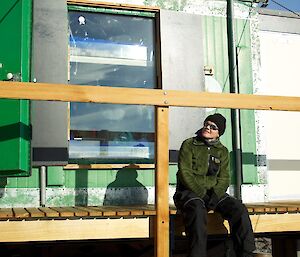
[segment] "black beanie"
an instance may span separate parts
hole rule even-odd
[[[210,115],[206,118],[204,122],[210,121],[215,123],[217,126],[219,130],[219,134],[220,136],[224,134],[226,127],[226,121],[225,117],[218,113],[214,113],[216,114]]]

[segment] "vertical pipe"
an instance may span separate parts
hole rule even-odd
[[[169,165],[169,107],[161,107],[155,106],[156,114],[156,118],[155,125],[156,129],[155,150],[155,203],[156,207],[155,228],[155,236],[154,240],[155,246],[155,257],[169,257],[169,177],[168,173]]]
[[[239,199],[241,199],[242,169],[242,157],[241,140],[240,117],[240,109],[231,109],[232,138],[233,149],[234,155],[236,184],[235,191],[235,196]],[[236,50],[234,34],[233,20],[234,16],[233,5],[233,0],[227,0],[227,35],[228,49],[229,71],[230,93],[234,93],[238,94],[239,92],[237,79],[236,58]]]
[[[40,205],[41,207],[45,207],[46,203],[46,166],[42,166],[39,168],[40,180]]]

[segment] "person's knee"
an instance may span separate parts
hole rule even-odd
[[[205,225],[206,227],[207,221],[207,211],[203,204],[198,200],[194,200],[189,202],[185,205],[185,206],[182,211],[184,223],[185,223],[185,227],[189,230],[193,231],[196,229],[204,228]]]
[[[245,205],[241,203],[242,204],[237,205],[233,213],[232,214],[231,220],[233,224],[234,223],[240,221],[242,218],[243,220],[245,219],[241,217],[245,217],[248,216],[248,212],[246,207]]]
[[[245,205],[240,201],[234,198],[230,197],[231,198],[219,205],[217,211],[220,212],[224,219],[230,220],[234,222],[238,220],[240,220],[241,216],[246,215],[248,215],[247,209]]]
[[[189,219],[187,220],[196,219],[205,219],[206,214],[207,216],[207,211],[203,203],[199,200],[191,200],[193,201],[189,201],[184,207],[182,211],[183,213],[184,219]]]
[[[200,212],[206,211],[206,208],[204,202],[200,199],[192,199],[194,200],[187,201],[184,205],[184,209],[191,211]]]

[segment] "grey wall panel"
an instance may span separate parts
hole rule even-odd
[[[204,71],[203,48],[202,16],[198,15],[182,13],[173,11],[161,10],[160,17],[161,45],[162,85],[163,89],[188,90],[193,91],[204,91]],[[194,136],[194,133],[201,127],[205,114],[204,109],[196,108],[171,107],[170,112],[170,150],[178,150],[183,140],[188,137]]]
[[[259,29],[265,31],[270,31],[287,33],[296,34],[300,34],[300,18],[288,12],[277,11],[273,10],[265,10],[263,9],[259,11]]]
[[[58,83],[67,84],[68,80],[68,17],[66,0],[34,0],[33,5],[33,41],[32,60],[33,64],[32,73],[32,81],[34,78],[38,82]],[[31,106],[32,130],[33,166],[43,165],[51,165],[66,164],[68,159],[68,103],[56,102],[33,101]]]

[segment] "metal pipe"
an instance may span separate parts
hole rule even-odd
[[[242,172],[242,157],[241,140],[240,117],[240,109],[231,109],[231,114],[232,136],[232,141],[234,157],[234,167],[236,180],[235,195],[236,198],[241,199]],[[229,73],[230,93],[234,93],[238,94],[239,92],[237,76],[236,54],[236,50],[234,34],[233,17],[234,19],[233,0],[227,0],[227,33],[228,51],[229,69]]]
[[[45,207],[46,203],[46,172],[47,170],[46,166],[42,166],[39,168],[40,180],[40,205],[41,207]]]

